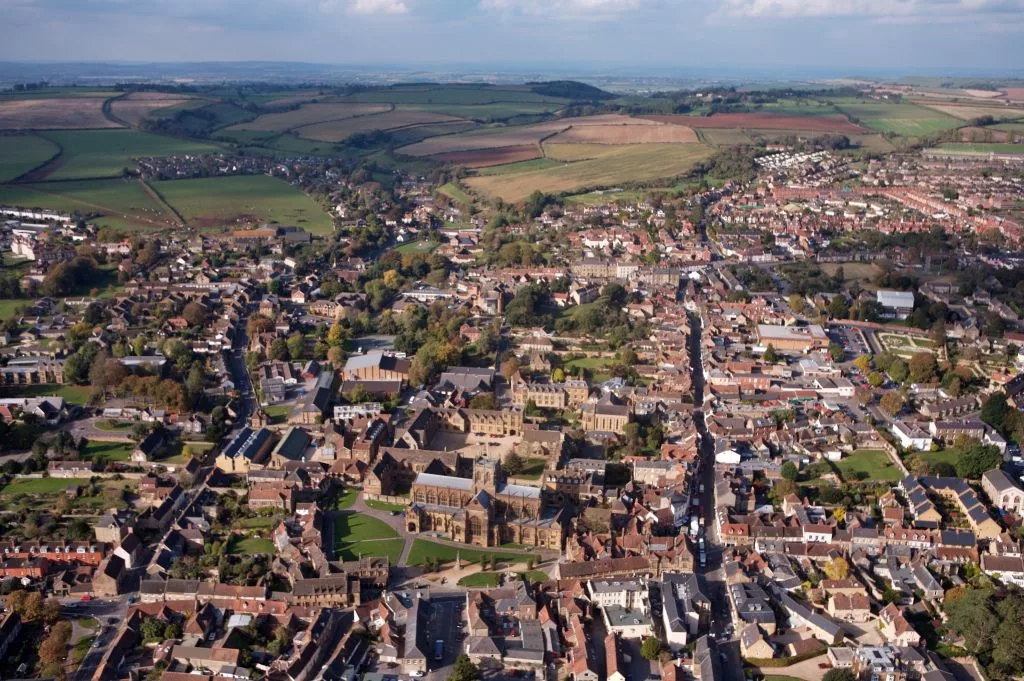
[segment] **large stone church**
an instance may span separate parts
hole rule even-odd
[[[562,509],[546,507],[540,488],[506,483],[498,459],[482,457],[473,462],[472,479],[424,472],[418,474],[412,484],[412,503],[406,513],[407,530],[414,533],[437,532],[454,541],[484,547],[492,547],[510,543],[561,550],[565,520]]]

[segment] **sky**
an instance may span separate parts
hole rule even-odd
[[[852,75],[881,70],[906,74],[945,68],[1000,73],[1024,67],[1024,0],[0,0],[5,29],[0,49],[1,61],[298,61],[330,64],[393,65],[432,68],[454,65],[558,67],[588,69],[709,69],[720,65],[774,69],[832,69]]]

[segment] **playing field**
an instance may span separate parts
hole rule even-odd
[[[99,216],[92,220],[97,225],[133,230],[162,228],[173,222],[173,217],[144,191],[139,181],[134,179],[110,179],[66,182],[49,182],[0,186],[0,205],[50,209],[60,212]]]
[[[62,148],[62,153],[48,169],[45,180],[64,180],[98,178],[120,176],[124,168],[134,168],[134,159],[142,157],[163,157],[176,155],[214,153],[219,148],[206,143],[155,135],[139,131],[122,129],[97,131],[59,131],[49,132],[44,135]]]
[[[957,127],[962,124],[960,120],[934,109],[903,102],[894,102],[854,98],[837,98],[832,101],[845,113],[852,118],[860,121],[863,125],[880,132],[890,132],[907,136],[918,136],[931,134]]]
[[[587,188],[599,188],[634,182],[648,182],[681,175],[690,171],[696,163],[710,156],[714,152],[710,147],[696,144],[651,144],[647,145],[549,145],[548,156],[558,155],[558,159],[581,159],[540,170],[483,176],[468,178],[465,182],[470,188],[507,201],[520,201],[536,190],[550,193],[577,192]]]
[[[300,227],[314,235],[329,234],[333,229],[333,220],[312,198],[286,182],[266,175],[252,175],[151,182],[152,187],[191,225],[203,228],[275,223]]]
[[[851,482],[862,480],[887,481],[895,481],[901,477],[901,473],[895,466],[889,456],[883,450],[858,450],[845,457],[836,464],[844,480]]]
[[[408,565],[422,565],[429,559],[439,559],[446,562],[454,561],[457,557],[466,562],[479,562],[484,555],[490,556],[500,561],[516,563],[524,563],[532,558],[536,560],[537,556],[533,554],[516,554],[491,551],[484,551],[462,547],[455,547],[417,538],[413,543],[408,559]]]
[[[0,182],[6,182],[24,174],[41,165],[57,154],[61,150],[55,143],[37,135],[24,134],[22,135],[8,135],[0,136]]]
[[[293,110],[262,115],[254,120],[231,126],[228,130],[283,131],[318,123],[349,118],[388,111],[391,107],[386,104],[342,103],[310,103]]]
[[[1024,155],[1024,144],[996,143],[947,143],[939,145],[939,149],[949,152],[968,154],[987,154],[992,153],[1010,155]]]

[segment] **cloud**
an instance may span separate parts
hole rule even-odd
[[[512,14],[521,14],[539,16],[567,16],[597,18],[610,16],[637,9],[641,6],[644,0],[481,0],[480,7],[485,10],[497,11]]]
[[[871,19],[920,17],[929,18],[982,16],[996,14],[1015,14],[1024,12],[1024,0],[725,0],[714,16],[755,18],[768,17],[792,18],[797,17],[845,17]]]
[[[406,3],[401,0],[353,0],[350,6],[350,11],[355,14],[361,14],[365,15],[374,14],[403,14],[407,13],[409,9]]]

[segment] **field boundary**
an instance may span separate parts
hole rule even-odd
[[[169,203],[158,190],[153,187],[145,180],[140,178],[138,181],[144,192],[152,198],[157,203],[161,206],[167,209],[170,214],[174,217],[181,227],[186,227],[187,224],[182,215],[178,212],[176,208]]]
[[[48,141],[57,147],[57,151],[52,156],[33,168],[20,175],[15,177],[8,181],[0,184],[8,184],[10,185],[27,183],[31,181],[28,178],[41,169],[56,161],[63,155],[64,149],[57,141],[38,133],[32,133],[37,136]]]
[[[134,129],[134,127],[118,117],[113,113],[112,106],[113,102],[127,97],[129,93],[123,93],[122,95],[105,99],[102,105],[101,110],[104,116],[110,121],[128,129]]]
[[[385,103],[392,108],[383,111],[371,112],[344,117],[327,119],[313,123],[308,123],[283,129],[279,134],[296,133],[303,128],[328,123],[346,120],[351,120],[368,117],[382,115],[388,113],[394,112],[396,108],[393,103]],[[297,136],[303,139],[309,139],[301,136],[297,134]],[[320,140],[311,140],[314,141],[322,141]]]

